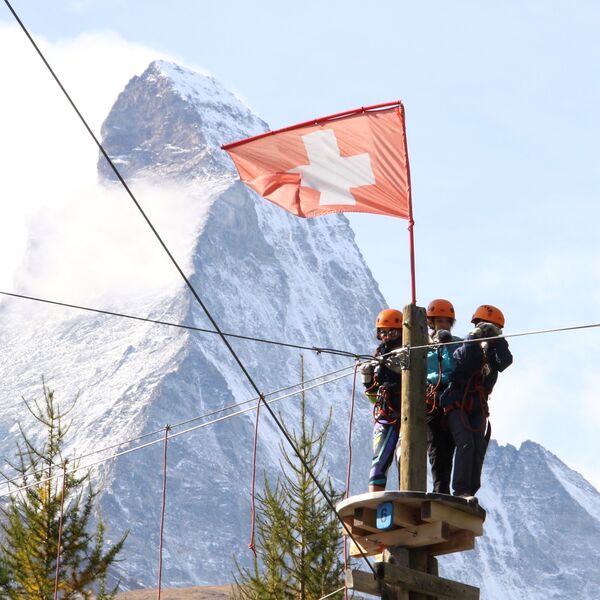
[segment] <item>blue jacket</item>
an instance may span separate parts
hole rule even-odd
[[[487,374],[482,374],[482,369],[485,363],[485,356],[481,342],[462,343],[454,352],[453,356],[455,363],[455,367],[449,378],[450,384],[442,394],[440,400],[440,405],[444,408],[456,403],[460,403],[464,396],[466,387],[470,381],[478,380],[487,396],[491,393],[498,377],[498,373],[503,371],[512,364],[513,358],[505,338],[487,341],[487,363],[489,367]],[[477,393],[474,389],[472,393]]]
[[[427,356],[427,383],[435,386],[439,384],[442,389],[446,387],[450,380],[450,375],[454,370],[456,363],[453,353],[459,346],[459,342],[463,341],[458,337],[452,335],[452,339],[456,344],[443,345],[436,348],[434,347],[429,350]],[[440,364],[441,366],[441,381],[440,378]]]

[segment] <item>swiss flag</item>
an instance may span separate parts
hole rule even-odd
[[[359,109],[293,126],[222,146],[232,158],[243,181],[267,199],[300,217],[308,217],[337,212],[368,212],[410,218],[410,181],[403,107],[400,102]]]

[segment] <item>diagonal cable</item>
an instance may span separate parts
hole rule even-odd
[[[5,3],[67,99],[104,157],[160,244],[218,334],[250,384],[260,398],[271,417],[316,485],[328,505],[337,517],[343,528],[353,540],[358,548],[360,547],[349,529],[337,512],[331,500],[318,480],[296,447],[291,437],[277,416],[265,400],[263,395],[252,377],[231,345],[197,292],[141,206],[119,171],[66,90],[25,26],[13,8],[9,0],[4,0]],[[363,557],[375,575],[376,573],[373,567],[361,550]]]
[[[218,335],[219,332],[209,329],[146,317],[142,317],[119,312],[106,310],[32,296],[12,292],[0,291],[0,295],[21,299],[29,300],[50,305],[75,309],[110,316],[168,326],[193,331]],[[329,354],[354,358],[372,358],[368,355],[364,355],[338,349],[315,346],[308,346],[278,341],[232,333],[223,332],[224,336],[233,338],[286,347],[310,351],[320,354]]]

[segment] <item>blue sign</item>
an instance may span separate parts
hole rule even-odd
[[[377,507],[376,516],[376,527],[383,530],[390,529],[393,525],[393,503],[389,501],[380,503]]]

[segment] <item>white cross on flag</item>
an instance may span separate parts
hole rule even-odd
[[[402,103],[396,102],[356,110],[297,125],[223,146],[233,160],[242,180],[264,197],[301,218],[336,212],[368,212],[410,218],[410,183],[403,108]]]

